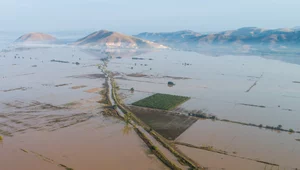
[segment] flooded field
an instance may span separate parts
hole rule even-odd
[[[212,154],[214,149],[224,152],[223,156],[230,157],[236,157],[253,162],[260,161],[268,162],[268,163],[280,165],[282,170],[283,168],[290,169],[300,167],[299,161],[300,153],[300,149],[299,144],[296,140],[300,135],[291,135],[287,133],[279,132],[275,132],[268,130],[264,130],[254,127],[250,127],[238,125],[230,123],[207,120],[199,120],[186,131],[182,135],[176,139],[176,142],[192,144],[199,147],[203,146],[212,147]]]
[[[263,169],[299,169],[300,145],[299,107],[300,93],[300,66],[275,60],[261,58],[257,56],[224,56],[216,57],[206,56],[191,52],[167,51],[139,53],[131,52],[123,54],[124,52],[111,53],[113,58],[108,63],[108,70],[113,72],[118,88],[119,97],[137,117],[174,144],[182,153],[208,169]],[[4,137],[0,154],[0,163],[6,170],[31,169],[37,164],[44,169],[96,169],[100,167],[107,169],[167,169],[152,153],[139,136],[118,119],[105,116],[102,98],[106,76],[98,67],[107,54],[96,51],[89,51],[60,46],[61,47],[48,47],[12,49],[0,52],[0,135]],[[169,94],[189,97],[191,98],[171,111],[165,111],[132,106],[131,104],[157,93]],[[208,117],[215,117],[215,120],[203,120],[190,115],[200,113]],[[19,164],[12,163],[7,160],[13,160]],[[161,146],[164,153],[168,152]],[[274,127],[273,130],[265,127]]]
[[[3,138],[0,150],[0,169],[11,170],[31,170],[36,168],[53,170],[58,169],[87,169],[91,170],[102,169],[167,169],[149,150],[145,143],[140,139],[136,133],[126,129],[125,123],[115,118],[103,115],[104,106],[101,102],[102,98],[101,93],[104,88],[105,77],[97,65],[102,63],[102,54],[97,55],[77,49],[65,47],[26,48],[16,50],[2,51],[0,55],[0,134]]]
[[[118,84],[120,96],[128,106],[139,100],[157,93],[161,93],[192,97],[175,110],[185,110],[184,114],[193,111],[200,111],[208,115],[213,115],[218,118],[247,124],[252,124],[263,127],[273,127],[293,132],[299,132],[300,108],[299,104],[300,94],[299,78],[300,65],[288,63],[276,60],[262,58],[258,56],[223,56],[217,57],[207,56],[191,52],[173,51],[163,51],[143,54],[134,57],[127,57],[113,59],[109,62],[108,69],[115,73],[115,78]],[[211,152],[209,162],[201,159],[206,151],[180,145],[178,148],[193,159],[204,166],[231,169],[230,166],[222,166],[221,156],[234,162],[243,158],[241,162],[247,168],[247,161],[252,169],[261,169],[274,167],[274,169],[294,169],[300,167],[297,160],[300,152],[299,134],[248,126],[219,121],[199,120],[175,140],[197,146],[212,146],[216,151],[226,151],[227,156]],[[214,161],[221,166],[211,166]],[[170,81],[176,85],[167,86]],[[134,88],[134,93],[129,89]]]
[[[148,109],[137,107],[131,106],[130,109],[134,114],[151,127],[156,131],[162,135],[167,139],[173,140],[177,138],[180,134],[190,127],[191,125],[197,121],[197,119],[193,117],[191,117],[169,113],[168,112],[154,109]],[[168,122],[170,123],[165,123]]]

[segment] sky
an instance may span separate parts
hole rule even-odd
[[[42,32],[65,31],[94,30],[98,30],[105,29],[130,34],[136,34],[142,32],[163,32],[183,30],[191,30],[201,32],[212,32],[235,29],[242,27],[252,26],[264,28],[282,28],[300,26],[300,0],[146,0],[49,0],[0,0],[0,31],[15,31],[32,32],[37,31]]]

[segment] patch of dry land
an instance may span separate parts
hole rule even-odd
[[[103,169],[108,170],[122,169],[133,170],[151,169],[167,169],[148,149],[146,145],[133,130],[129,128],[118,118],[103,115],[105,104],[101,103],[103,97],[100,93],[104,88],[105,78],[97,65],[103,62],[95,55],[91,55],[79,50],[71,48],[36,48],[23,51],[12,50],[0,53],[6,57],[0,58],[1,67],[0,76],[0,134],[3,138],[0,149],[0,169],[7,170],[95,170]],[[50,62],[54,59],[68,61],[68,63]],[[80,65],[73,63],[79,61]]]

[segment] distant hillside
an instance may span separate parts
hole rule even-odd
[[[57,40],[56,38],[50,35],[42,33],[31,33],[23,35],[16,40],[15,41],[15,42],[22,43],[29,43],[46,42],[52,42]]]
[[[100,30],[89,35],[76,41],[71,45],[85,46],[92,47],[96,47],[117,48],[166,48],[168,47],[146,40],[142,40],[142,39],[126,35],[116,32],[109,31],[105,30]]]
[[[212,34],[206,35],[194,38],[196,42],[201,44],[205,43],[212,44],[218,44],[220,45],[225,44],[229,44],[256,45],[291,45],[298,44],[300,41],[300,32],[297,32],[290,29],[283,29],[269,30],[253,27],[244,27],[246,28],[241,28],[237,30],[221,32],[222,33]]]
[[[299,31],[300,31],[300,26],[297,26],[293,28],[294,30]]]
[[[240,29],[221,32],[218,33],[201,35],[201,34],[190,31],[184,31],[165,33],[143,33],[136,35],[138,37],[164,44],[173,47],[181,47],[184,45],[183,47],[200,47],[204,45],[296,45],[300,43],[300,31],[293,29],[278,29],[272,30],[268,29],[264,29],[253,27],[240,28]]]
[[[182,30],[184,31],[170,32],[154,33],[144,32],[134,36],[137,37],[155,42],[170,46],[175,46],[178,44],[183,45],[189,43],[190,40],[196,37],[198,37],[202,35],[199,33],[188,30]]]
[[[201,35],[200,33],[195,32],[188,30],[185,30],[181,31],[174,32],[156,33],[150,33],[146,32],[136,35],[136,37],[153,41],[164,42],[182,42],[186,39],[187,40],[192,37],[197,37]]]

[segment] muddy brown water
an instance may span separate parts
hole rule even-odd
[[[277,169],[277,167],[273,167],[268,165],[266,165],[252,161],[241,159],[236,158],[228,156],[201,150],[198,150],[183,146],[177,146],[177,148],[181,150],[183,153],[188,154],[189,157],[194,160],[202,163],[202,166],[204,166],[208,168],[208,170],[258,170],[262,170],[269,169],[274,168],[272,169]]]
[[[11,170],[28,170],[41,169],[62,170],[66,168],[94,170],[99,169],[126,169],[130,170],[151,169],[167,169],[156,157],[149,152],[147,147],[141,139],[135,133],[125,128],[125,124],[116,119],[103,116],[101,112],[104,105],[100,104],[101,96],[99,92],[103,89],[104,77],[96,65],[102,63],[97,55],[92,55],[78,49],[62,47],[51,48],[36,48],[23,51],[13,50],[5,53],[6,57],[0,59],[1,64],[0,73],[0,134],[4,139],[0,145],[0,169]],[[53,59],[66,61],[70,63],[49,62]],[[80,61],[79,65],[71,64]],[[15,59],[16,54],[21,57]]]
[[[147,153],[147,148],[140,139],[133,131],[123,135],[124,124],[120,123],[115,120],[105,119],[98,117],[71,127],[52,132],[36,132],[28,133],[12,137],[13,138],[5,138],[2,144],[0,155],[1,159],[0,161],[1,167],[7,170],[14,170],[21,169],[25,170],[40,169],[63,169],[56,166],[62,164],[75,170],[78,169],[87,169],[91,170],[104,169],[150,169],[154,170],[159,169],[165,169],[163,164],[162,164],[152,155]],[[49,162],[43,159],[43,156],[54,161]],[[21,150],[22,149],[28,152],[28,153]]]
[[[153,58],[153,60],[132,60],[131,57],[125,57],[121,59],[112,59],[108,65],[109,70],[119,73],[117,81],[121,89],[129,89],[133,86],[136,91],[148,93],[161,93],[174,94],[184,96],[189,96],[193,98],[181,107],[192,110],[200,110],[205,109],[209,114],[214,114],[220,118],[250,123],[260,124],[272,126],[282,125],[287,129],[291,128],[295,130],[300,130],[298,122],[300,106],[298,104],[300,96],[300,88],[299,84],[292,83],[299,78],[297,74],[300,70],[300,66],[275,60],[265,59],[258,56],[231,56],[211,57],[191,52],[175,51],[164,51],[140,55],[137,57],[148,58]],[[139,74],[148,75],[145,77],[132,77],[125,75]],[[166,85],[169,80],[177,84],[171,88]],[[264,108],[250,107],[250,105],[255,105],[264,106]],[[187,77],[190,79],[176,79],[171,77]],[[249,92],[245,92],[256,82],[258,82]],[[182,63],[192,63],[192,65],[186,66]],[[247,105],[238,105],[242,103]]]
[[[175,140],[178,141],[191,144],[197,146],[211,146],[216,149],[220,149],[220,150],[225,151],[230,155],[253,159],[280,165],[281,169],[287,168],[285,169],[299,168],[300,166],[298,159],[300,156],[300,149],[299,142],[295,141],[295,136],[300,136],[300,135],[294,135],[283,132],[275,132],[268,130],[263,130],[255,127],[251,127],[243,126],[225,122],[221,122],[208,120],[199,120],[194,124],[184,133]],[[188,154],[188,150],[190,149],[185,149]]]
[[[283,129],[293,129],[300,132],[299,122],[300,118],[299,110],[300,88],[299,84],[293,82],[298,81],[299,77],[300,65],[275,60],[262,58],[258,56],[224,56],[216,57],[206,56],[192,52],[174,51],[164,51],[139,55],[138,58],[151,58],[154,60],[134,60],[130,57],[125,57],[121,59],[112,59],[108,65],[108,69],[117,73],[116,80],[120,88],[119,92],[123,98],[124,102],[129,105],[134,102],[156,93],[162,93],[192,97],[191,99],[179,107],[183,110],[200,110],[208,114],[216,115],[219,118],[266,126],[275,126],[282,125]],[[178,139],[195,145],[206,146],[212,145],[217,149],[225,150],[231,153],[235,152],[236,156],[246,157],[279,164],[281,168],[291,169],[292,168],[300,168],[297,159],[299,156],[299,142],[294,139],[299,139],[299,134],[290,134],[286,132],[279,133],[275,131],[260,129],[256,127],[243,126],[222,122],[198,121],[182,134]],[[192,148],[180,146],[181,149],[184,148],[184,153],[196,160],[200,164],[206,164],[214,168],[212,164],[215,160],[220,169],[227,161],[220,161],[218,154],[213,153],[208,156],[209,159],[202,159],[205,154]],[[239,163],[250,169],[265,169],[264,164],[259,163],[252,166],[245,161]],[[176,86],[170,87],[166,86],[168,81],[174,82]],[[231,157],[229,162],[234,163],[237,158]],[[177,79],[173,77],[187,77],[190,79]],[[223,166],[225,169],[231,169],[235,166]],[[129,91],[132,87],[136,90],[133,93]],[[127,75],[145,75],[141,77]],[[189,66],[183,63],[191,63]]]

